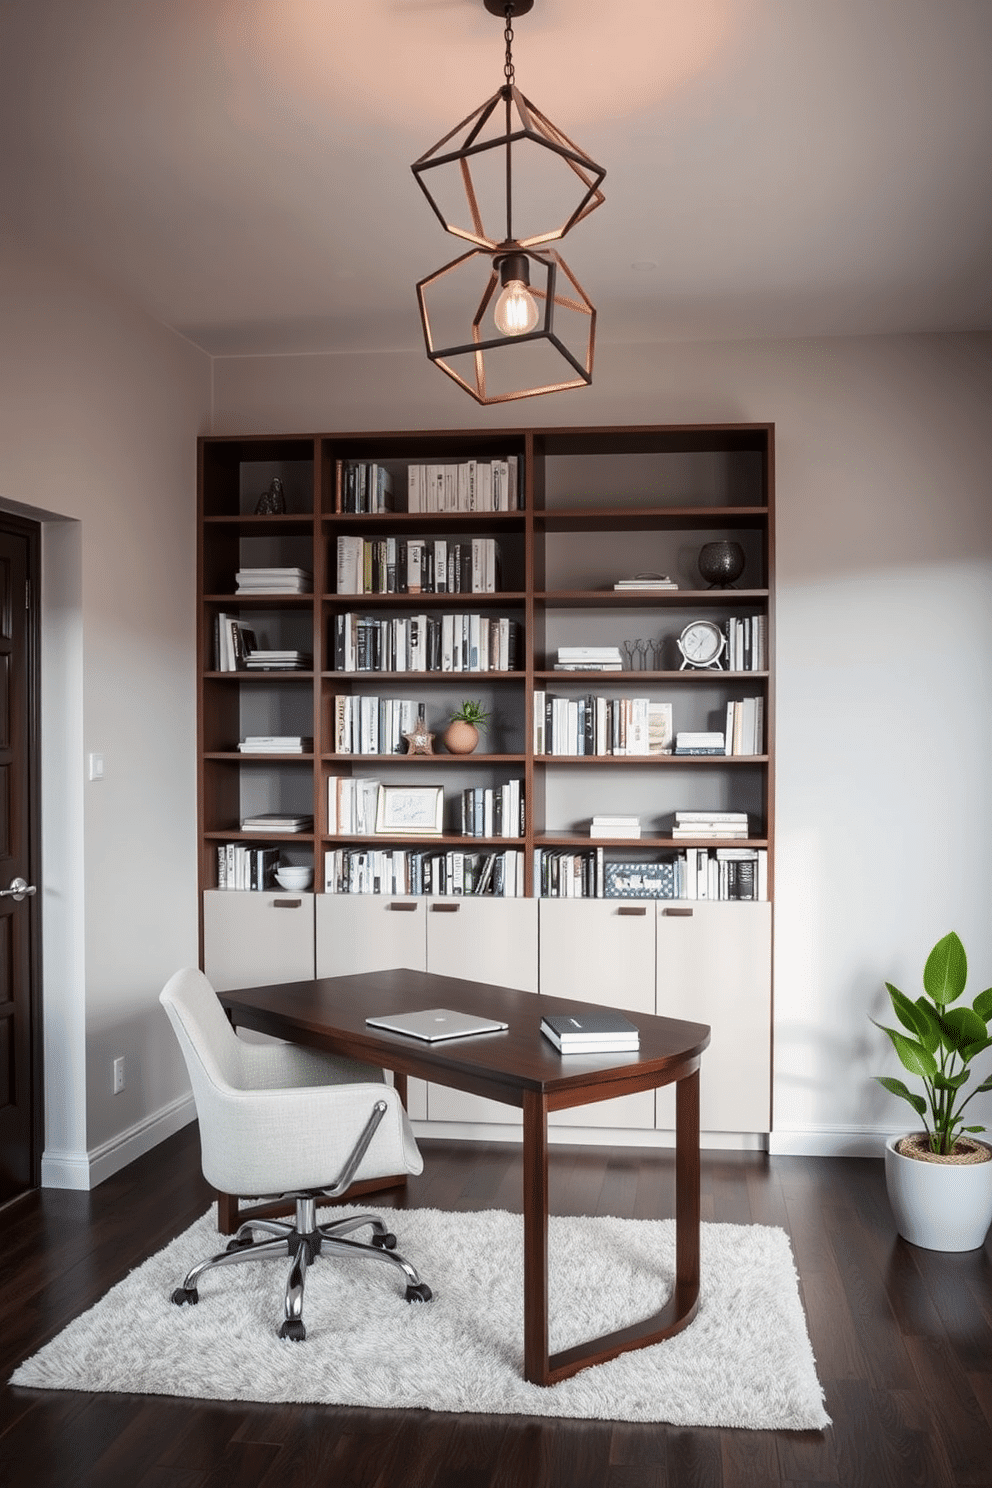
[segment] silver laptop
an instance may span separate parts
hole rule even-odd
[[[366,1018],[368,1025],[431,1042],[507,1030],[508,1023],[467,1013],[438,1008],[427,1010]]]

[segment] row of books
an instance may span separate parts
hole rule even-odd
[[[524,853],[516,848],[493,853],[473,853],[460,850],[438,851],[418,849],[337,849],[326,851],[324,861],[324,892],[337,894],[426,895],[466,895],[515,898],[524,895]]]
[[[337,671],[446,672],[517,671],[520,651],[520,624],[506,617],[454,613],[437,616],[419,615],[389,619],[348,612],[335,616],[333,637],[334,667]]]
[[[622,697],[588,696],[577,699],[558,697],[539,690],[534,693],[534,752],[540,755],[606,755],[643,756],[670,754],[672,750],[672,704],[643,697]]]
[[[256,567],[240,569],[235,574],[237,594],[259,595],[308,593],[312,591],[313,577],[311,572],[300,568],[299,567]]]
[[[731,616],[725,624],[726,646],[726,666],[730,671],[763,671],[768,669],[767,640],[767,617],[761,613],[751,616]]]
[[[536,849],[534,859],[535,893],[544,898],[583,898],[717,900],[722,901],[767,900],[767,850],[754,848],[688,848],[670,858],[656,862],[607,860],[603,847],[580,852],[563,849]]]
[[[500,583],[501,560],[499,547],[494,538],[476,538],[464,542],[436,539],[390,537],[379,539],[342,535],[337,538],[336,565],[336,589],[338,594],[495,593]]]
[[[514,778],[494,788],[472,787],[464,789],[461,794],[461,831],[463,836],[489,838],[524,836],[525,829],[523,789],[523,780]]]
[[[522,497],[518,458],[512,457],[508,459],[472,460],[455,464],[411,464],[408,468],[408,511],[413,512],[441,513],[450,512],[497,512],[518,510],[522,505]]]
[[[217,853],[217,887],[222,890],[261,891],[275,887],[274,873],[280,862],[280,850],[277,846],[255,847],[238,843],[218,844]]]
[[[725,754],[730,755],[758,755],[764,753],[764,699],[760,697],[749,697],[739,700],[728,701],[725,736]]]
[[[374,462],[338,460],[336,464],[336,481],[335,502],[337,511],[346,514],[381,514],[394,508],[393,475],[386,466]]]
[[[404,754],[408,747],[406,738],[425,714],[425,705],[415,700],[364,695],[338,694],[331,699],[333,727],[333,749],[336,754]]]

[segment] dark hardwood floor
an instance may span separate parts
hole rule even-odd
[[[782,1225],[792,1238],[813,1345],[833,1424],[825,1433],[780,1433],[299,1406],[279,1406],[23,1390],[6,1384],[12,1369],[135,1265],[187,1226],[208,1204],[193,1125],[90,1193],[38,1192],[0,1211],[0,1488],[271,1488],[275,1485],[332,1484],[337,1488],[711,1488],[836,1485],[854,1488],[987,1488],[992,1482],[992,1247],[958,1256],[922,1252],[897,1239],[889,1215],[880,1160],[775,1158],[737,1153],[703,1154],[703,1220]],[[552,1153],[552,1211],[652,1216],[659,1169],[669,1177],[672,1158],[642,1149],[555,1148]],[[518,1147],[424,1141],[426,1168],[399,1203],[456,1210],[489,1206],[519,1209],[521,1169]]]

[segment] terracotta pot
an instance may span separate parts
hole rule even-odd
[[[902,1137],[887,1140],[885,1152],[885,1171],[887,1191],[898,1231],[910,1243],[929,1250],[953,1252],[972,1250],[981,1247],[992,1222],[992,1161],[964,1163],[926,1161],[904,1155],[896,1150]]]
[[[463,720],[453,720],[443,735],[443,742],[447,750],[454,754],[471,754],[479,744],[479,732],[475,725]]]

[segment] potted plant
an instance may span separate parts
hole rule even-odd
[[[479,731],[487,726],[491,715],[483,709],[481,703],[473,701],[464,701],[459,709],[451,715],[451,722],[443,737],[444,746],[453,754],[471,754],[479,744]]]
[[[876,1077],[885,1089],[907,1101],[924,1121],[925,1130],[887,1140],[885,1155],[886,1184],[898,1231],[909,1242],[929,1250],[960,1251],[981,1247],[992,1220],[992,1147],[973,1138],[985,1127],[965,1124],[964,1110],[977,1093],[992,1091],[992,1077],[965,1094],[973,1060],[992,1046],[987,1024],[992,1016],[992,987],[980,993],[970,1006],[952,1007],[964,994],[967,977],[967,957],[960,938],[952,931],[933,946],[923,970],[924,995],[913,1002],[889,982],[885,984],[901,1030],[876,1023],[889,1037],[904,1068],[922,1081],[924,1094],[910,1090],[901,1079],[887,1076]]]

